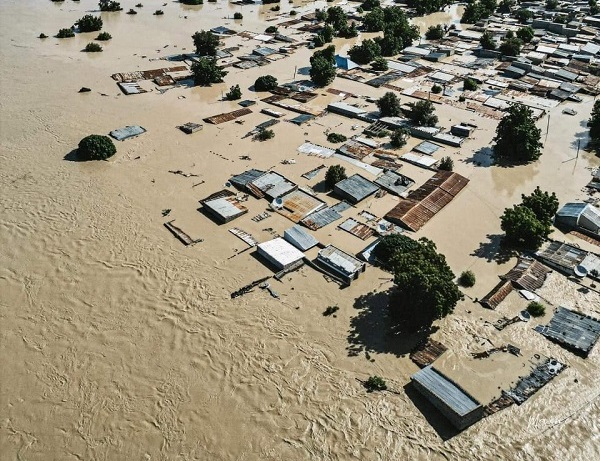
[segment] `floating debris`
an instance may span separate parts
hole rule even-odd
[[[265,277],[251,283],[232,293],[231,294],[231,299],[233,299],[246,294],[252,291],[254,288],[268,280],[271,277]]]

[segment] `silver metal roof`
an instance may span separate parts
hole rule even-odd
[[[284,239],[298,248],[303,251],[305,251],[312,248],[318,244],[318,240],[312,235],[299,226],[296,225],[284,231]]]
[[[356,258],[329,244],[327,247],[319,251],[318,255],[318,259],[327,263],[337,268],[341,272],[351,276],[362,268],[364,263]]]
[[[539,325],[536,329],[539,333],[568,347],[581,351],[586,354],[589,353],[600,336],[600,321],[589,316],[562,307],[560,307],[547,326]]]
[[[274,198],[279,197],[291,191],[296,189],[297,186],[283,176],[275,172],[270,171],[252,181],[251,184],[258,188],[269,197]]]
[[[376,178],[374,182],[389,192],[396,195],[400,195],[401,194],[411,187],[415,183],[412,179],[408,177],[391,170],[386,170],[383,174]]]
[[[202,204],[211,210],[216,214],[226,219],[232,218],[245,213],[247,210],[246,208],[236,202],[234,202],[235,198],[227,197],[228,198],[223,197],[212,200],[206,201]]]
[[[480,404],[456,384],[447,378],[441,373],[429,365],[411,376],[411,380],[416,381],[442,401],[446,405],[459,416],[464,416],[481,406]]]
[[[358,202],[375,193],[379,189],[377,185],[368,180],[361,175],[355,174],[346,179],[339,182],[335,185],[336,192],[345,194]]]
[[[266,173],[264,171],[255,169],[251,169],[246,171],[242,173],[231,177],[230,182],[236,186],[241,188],[246,186],[249,183]]]

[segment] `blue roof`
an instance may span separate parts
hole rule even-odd
[[[351,60],[350,58],[341,56],[339,55],[335,55],[335,63],[336,67],[346,70],[350,70],[359,67],[359,65]]]

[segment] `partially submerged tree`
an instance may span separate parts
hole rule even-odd
[[[396,117],[402,115],[400,100],[396,94],[392,92],[387,92],[376,102],[382,117]]]
[[[218,36],[209,31],[202,30],[195,33],[192,37],[197,54],[201,56],[216,56],[218,46],[220,42]]]
[[[337,133],[332,132],[327,135],[327,140],[332,143],[341,143],[346,141],[348,139],[345,135]]]
[[[466,91],[473,91],[477,90],[478,86],[477,82],[473,79],[469,77],[468,77],[464,79],[463,84],[463,90]]]
[[[516,36],[525,43],[529,43],[534,37],[534,30],[531,26],[527,26],[521,28],[517,31]]]
[[[499,46],[499,50],[503,55],[508,56],[518,56],[521,50],[523,43],[520,38],[512,37],[514,38],[509,38],[503,41]]]
[[[236,20],[242,20],[243,18],[243,14],[240,12],[235,12],[233,17],[235,21]]]
[[[94,42],[91,42],[87,44],[83,51],[88,52],[102,52],[103,50],[103,48],[98,44]]]
[[[438,25],[429,27],[425,34],[426,39],[429,40],[440,40],[444,37],[445,33],[445,31],[442,25],[438,24]]]
[[[520,9],[515,13],[515,17],[522,23],[526,23],[531,19],[533,18],[533,14],[532,11],[526,8],[522,8],[524,9]]]
[[[101,32],[96,38],[96,40],[101,41],[107,41],[112,39],[112,37],[110,33],[106,32]]]
[[[377,58],[371,62],[371,66],[373,70],[378,71],[384,71],[388,70],[388,61],[383,57],[379,57]]]
[[[75,23],[79,28],[80,32],[92,32],[101,30],[103,25],[103,21],[100,17],[91,15],[85,15]]]
[[[316,51],[310,59],[311,66],[310,73],[311,80],[318,86],[321,87],[328,85],[334,80],[336,75],[335,62],[335,47],[331,45],[322,50]]]
[[[369,63],[381,55],[381,48],[374,40],[368,39],[363,41],[360,45],[356,45],[351,48],[348,53],[351,59],[355,62],[359,64],[367,64]]]
[[[333,189],[336,184],[341,181],[347,178],[346,172],[344,167],[340,165],[333,165],[328,168],[325,177],[325,183],[328,189]]]
[[[274,138],[275,134],[273,130],[263,128],[258,131],[259,132],[255,135],[254,139],[261,141],[265,141]]]
[[[123,9],[120,4],[119,2],[110,0],[99,0],[99,7],[100,11],[107,12],[113,12],[120,11]]]
[[[538,220],[550,224],[558,210],[559,206],[559,202],[558,198],[554,192],[550,193],[546,191],[542,191],[538,185],[534,190],[532,194],[529,195],[521,194],[522,201],[522,205],[530,209],[535,215]]]
[[[81,140],[79,143],[77,153],[78,157],[83,160],[104,160],[109,158],[116,153],[116,148],[113,142],[109,137],[101,135],[89,135]]]
[[[56,36],[56,38],[70,38],[75,36],[75,35],[74,31],[70,28],[63,28],[61,29],[60,29]]]
[[[274,89],[278,86],[278,81],[274,76],[270,75],[266,75],[260,77],[255,81],[254,86],[255,91],[270,91]]]
[[[195,6],[193,5],[201,5],[203,4],[203,0],[178,0],[183,4]]]
[[[489,31],[485,31],[482,35],[480,39],[480,43],[483,49],[490,50],[495,50],[496,48],[496,43],[493,36]]]
[[[597,100],[594,104],[588,124],[590,131],[589,133],[592,145],[596,146],[600,145],[600,100]]]
[[[409,114],[409,118],[415,125],[419,126],[423,126],[434,127],[438,122],[438,118],[435,114],[435,109],[433,103],[430,101],[423,100],[415,103],[410,103],[411,110]]]
[[[444,171],[452,171],[454,167],[454,163],[451,157],[447,156],[444,156],[440,161],[439,166],[438,164],[438,169]]]
[[[272,34],[276,33],[278,32],[278,28],[276,26],[270,25],[272,26],[268,26],[265,30],[265,33]]]
[[[431,92],[435,94],[439,94],[442,93],[443,89],[443,87],[442,86],[438,84],[434,84],[432,87]]]
[[[391,139],[391,145],[395,148],[400,148],[405,146],[410,135],[410,132],[405,128],[399,128],[392,132],[390,139]]]
[[[462,272],[459,278],[459,284],[464,287],[472,287],[475,285],[476,279],[475,275],[472,271],[468,270]]]
[[[540,317],[545,315],[545,309],[544,305],[538,302],[534,301],[533,301],[529,303],[527,307],[527,311],[531,316],[536,317]]]
[[[326,23],[331,24],[332,27],[337,31],[347,26],[348,17],[342,8],[338,6],[328,8],[327,13]]]
[[[499,123],[496,130],[494,153],[497,157],[519,162],[529,162],[538,159],[541,155],[541,131],[535,124],[532,110],[522,104],[518,103],[512,105],[507,109],[506,114]]]
[[[231,87],[229,92],[225,94],[225,99],[232,101],[241,99],[242,95],[242,93],[239,84],[237,84]]]
[[[381,7],[377,7],[362,17],[362,21],[363,23],[363,27],[366,32],[378,32],[383,30],[385,26],[385,20],[384,11]]]
[[[223,79],[227,73],[222,67],[218,66],[215,59],[207,57],[203,57],[192,64],[191,69],[193,76],[195,85],[209,86],[214,83],[219,83],[223,81]]]
[[[384,379],[378,376],[371,376],[364,382],[364,386],[368,392],[379,391],[387,390],[387,385]]]

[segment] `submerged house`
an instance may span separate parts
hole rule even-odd
[[[286,241],[283,238],[279,237],[274,239],[257,245],[257,252],[274,267],[279,270],[287,270],[302,262],[304,254],[291,244]]]
[[[462,430],[478,421],[483,417],[484,409],[480,403],[458,385],[430,365],[411,376],[411,380],[415,388],[435,406],[457,429]]]
[[[354,204],[358,203],[361,201],[374,194],[379,190],[378,186],[362,176],[358,174],[355,174],[335,184],[334,189],[334,193],[340,198]]]
[[[556,213],[555,220],[556,225],[574,229],[590,234],[600,238],[600,209],[588,203],[567,203]]]
[[[590,352],[600,336],[600,321],[590,316],[561,307],[560,306],[548,325],[538,325],[535,330],[551,340],[560,344],[564,347],[586,357]]]
[[[231,221],[248,212],[248,209],[242,205],[234,194],[227,190],[223,190],[212,195],[201,201],[202,209],[209,215],[215,219],[218,223],[223,224]]]
[[[316,261],[329,269],[338,277],[349,284],[359,277],[360,273],[364,272],[366,268],[366,263],[343,251],[331,245],[330,245],[319,251]]]

